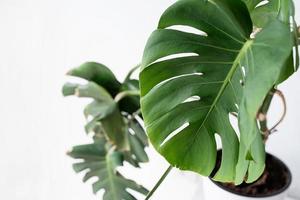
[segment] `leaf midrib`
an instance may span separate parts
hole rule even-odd
[[[253,40],[247,40],[241,49],[239,53],[234,61],[231,69],[226,77],[220,90],[218,93],[217,97],[216,97],[211,105],[211,106],[205,117],[200,126],[196,132],[195,137],[197,138],[199,130],[201,130],[204,125],[205,128],[205,123],[213,110],[214,110],[215,107],[226,88],[239,65],[240,60],[243,58],[247,51],[251,46],[253,42]],[[192,146],[191,144],[187,152],[189,152]],[[195,143],[196,139],[194,141],[193,139],[193,144]]]
[[[117,194],[114,182],[113,179],[114,179],[113,175],[114,176],[110,158],[108,153],[107,158],[107,170],[109,182],[110,187],[112,190],[112,194],[115,200],[117,200],[117,196],[116,196]]]
[[[192,84],[192,86],[197,85],[204,85],[219,84],[223,83],[225,81],[213,81],[209,82],[197,83],[190,84],[187,86],[184,87],[190,87]],[[172,112],[172,109],[164,113],[159,116],[154,120],[153,120],[149,123],[147,123],[146,128],[150,127],[159,120],[160,120],[160,118],[166,115],[171,112]],[[188,74],[185,76],[189,76],[194,74]],[[178,92],[174,90],[173,92],[175,93]],[[209,105],[209,106],[210,107],[212,104]]]
[[[220,99],[230,81],[239,65],[240,61],[244,56],[253,43],[253,40],[247,40],[244,44],[239,53],[234,61],[231,69],[225,79],[216,97],[211,105],[211,106],[204,119],[196,133],[201,129],[207,120],[211,113],[214,109],[216,105]]]

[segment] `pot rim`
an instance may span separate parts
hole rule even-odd
[[[247,194],[242,194],[235,191],[228,189],[230,188],[225,187],[218,182],[213,180],[212,177],[209,177],[209,180],[217,186],[222,189],[230,193],[240,196],[244,197],[259,198],[273,197],[279,195],[287,190],[290,186],[292,182],[292,174],[289,168],[286,164],[277,157],[269,153],[266,153],[266,154],[274,159],[279,163],[285,167],[287,171],[288,176],[288,180],[285,186],[283,187],[279,190],[270,194],[251,195]]]

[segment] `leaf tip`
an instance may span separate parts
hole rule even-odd
[[[74,69],[70,70],[65,74],[69,76],[72,75],[73,71],[73,70]]]
[[[73,152],[73,148],[69,149],[66,153],[66,155],[71,156],[72,152]]]

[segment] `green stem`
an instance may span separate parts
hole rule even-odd
[[[154,187],[148,194],[145,199],[145,200],[149,200],[152,195],[154,194],[157,189],[165,179],[172,169],[174,167],[170,166],[168,168],[161,177]]]
[[[260,114],[261,115],[265,115],[260,118],[260,116],[259,116],[258,115],[259,119],[262,119],[264,120],[260,120],[260,121],[263,126],[262,131],[266,131],[267,129],[266,124],[267,120],[265,119],[264,119],[267,114],[268,111],[273,98],[276,91],[274,88],[268,93],[268,94],[265,99],[263,104],[260,110]]]
[[[276,89],[274,88],[272,88],[266,97],[263,103],[258,114],[258,118],[260,126],[260,129],[263,135],[263,139],[265,143],[266,142],[270,134],[267,124],[267,113],[269,109],[273,98],[276,91]]]
[[[127,90],[129,91],[125,91],[118,93],[120,94],[117,94],[114,100],[117,102],[118,102],[124,98],[128,96],[140,96],[140,91],[138,90]]]
[[[278,90],[277,90],[275,94],[276,94],[281,98],[283,105],[283,113],[281,117],[277,123],[271,128],[270,129],[270,133],[274,132],[275,130],[276,132],[276,127],[283,121],[286,115],[287,111],[286,99],[285,98],[282,92]]]
[[[138,65],[131,69],[128,73],[125,79],[125,81],[129,80],[131,76],[136,70],[140,68],[140,64],[138,64]]]

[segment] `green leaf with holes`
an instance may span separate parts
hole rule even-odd
[[[129,189],[140,193],[146,195],[148,192],[143,186],[139,185],[135,182],[124,177],[118,172],[116,168],[122,165],[123,161],[122,154],[118,152],[107,152],[104,147],[105,141],[101,140],[92,144],[77,146],[69,153],[70,156],[77,159],[83,159],[83,161],[73,165],[74,170],[78,173],[88,169],[83,179],[84,183],[88,180],[93,177],[97,177],[98,179],[93,185],[93,190],[96,194],[99,190],[104,189],[103,200],[120,200],[124,199],[129,200],[137,200],[128,190]]]
[[[276,19],[262,30],[254,40],[250,37],[253,25],[247,7],[242,1],[234,0],[182,0],[177,2],[165,11],[160,20],[158,29],[152,33],[145,48],[140,75],[141,97],[141,105],[147,131],[152,144],[172,165],[184,170],[191,170],[207,176],[211,175],[216,163],[216,148],[215,133],[220,136],[222,144],[222,160],[221,165],[214,176],[215,180],[240,184],[245,179],[248,183],[256,180],[263,171],[265,163],[265,152],[256,120],[256,115],[266,95],[278,80],[284,64],[289,56],[292,48],[292,40],[289,25]],[[238,114],[239,129],[241,133],[240,142],[228,116],[233,112]],[[195,33],[189,32],[195,29],[199,31]]]

